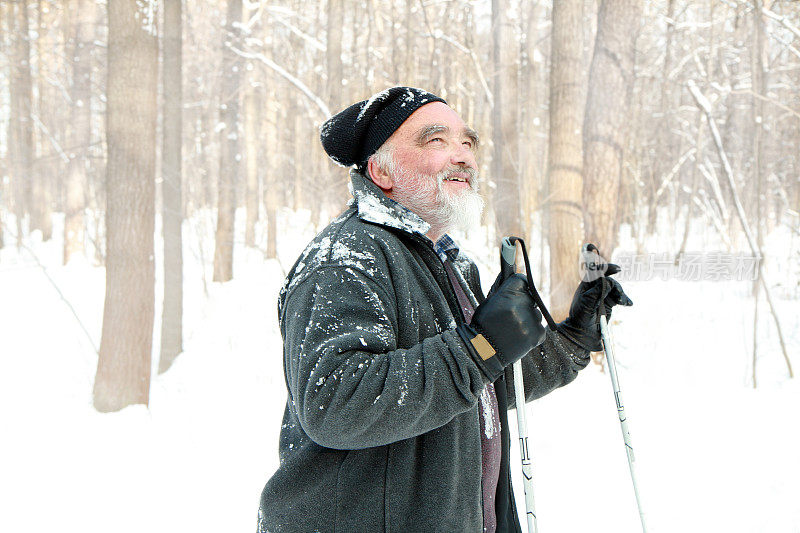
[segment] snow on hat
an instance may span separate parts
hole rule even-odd
[[[370,98],[354,104],[328,119],[320,128],[320,137],[323,147],[330,158],[340,165],[349,166],[364,163],[400,126],[413,112],[423,105],[437,101],[446,103],[444,99],[421,89],[409,87],[394,87],[377,93]]]

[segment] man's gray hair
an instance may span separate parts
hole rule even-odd
[[[387,140],[370,156],[369,160],[373,161],[378,168],[391,175],[395,174],[396,167],[394,159],[394,146]]]

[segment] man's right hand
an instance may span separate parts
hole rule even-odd
[[[520,274],[514,274],[507,279],[481,304],[476,309],[470,325],[459,326],[458,331],[469,347],[471,353],[492,382],[503,373],[503,369],[521,358],[544,341],[546,328],[542,325],[542,316],[529,292],[526,278]]]

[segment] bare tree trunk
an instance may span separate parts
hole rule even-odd
[[[146,9],[151,5],[131,0],[116,0],[108,5],[109,36],[108,47],[107,122],[108,163],[107,168],[107,231],[106,292],[100,353],[94,387],[94,407],[101,412],[115,411],[136,403],[148,404],[154,310],[154,243],[155,143],[157,108],[157,72],[158,64],[155,13]]]
[[[659,202],[658,196],[651,194],[658,188],[663,176],[669,172],[675,157],[676,148],[672,124],[674,123],[675,109],[679,108],[679,102],[676,102],[671,89],[670,72],[672,68],[675,28],[676,0],[668,0],[667,5],[665,42],[658,110],[662,115],[654,140],[656,144],[655,149],[655,160],[650,162],[648,176],[651,196],[648,212],[647,233],[655,232],[655,227]]]
[[[16,32],[13,39],[13,58],[11,66],[10,95],[10,110],[8,148],[11,170],[11,178],[14,194],[14,201],[17,230],[17,245],[21,248],[24,229],[23,221],[31,206],[31,185],[33,136],[32,123],[32,90],[28,12],[28,0],[20,0],[11,4]]]
[[[263,76],[252,60],[248,60],[245,93],[243,98],[244,104],[244,113],[245,173],[245,202],[246,212],[245,245],[249,247],[256,247],[255,229],[260,215],[261,196],[260,191],[260,176],[264,174],[258,170],[269,168],[261,162],[260,146],[264,146],[261,133],[264,101],[261,97],[263,87],[261,80]],[[245,14],[245,20],[255,13],[255,8],[251,13]]]
[[[684,230],[680,246],[675,258],[675,264],[677,265],[685,252],[686,247],[693,218],[694,208],[694,203],[692,200],[697,190],[699,172],[699,167],[702,163],[703,155],[703,115],[700,111],[696,123],[695,150],[695,161],[691,173],[691,188],[687,205],[687,209]]]
[[[269,164],[264,165],[266,169],[265,176],[264,198],[267,218],[267,243],[265,259],[277,259],[277,229],[278,189],[280,181],[276,178],[282,170],[282,158],[286,155],[275,154],[269,156]],[[272,102],[268,107],[268,118],[266,122],[266,146],[279,146],[277,127],[279,109]],[[287,180],[283,180],[284,185]]]
[[[6,57],[10,55],[7,49],[7,40],[6,35],[13,35],[14,31],[12,6],[0,2],[0,54]],[[5,246],[4,234],[6,229],[5,222],[5,213],[8,208],[8,186],[5,180],[0,180],[0,250]],[[9,171],[7,167],[7,160],[10,156],[8,147],[7,145],[6,158],[0,158],[0,175],[6,175]],[[6,125],[6,129],[7,140],[11,135],[11,123]]]
[[[582,41],[575,36],[582,35],[582,0],[562,0],[554,3],[552,13],[553,24],[552,33],[550,96],[550,131],[548,165],[549,197],[549,225],[551,314],[558,321],[567,316],[572,294],[579,281],[577,263],[582,237],[582,128],[584,104],[581,97],[585,77],[582,68]]]
[[[183,217],[182,194],[182,8],[182,0],[164,0],[163,57],[163,93],[162,186],[162,214],[164,254],[164,295],[162,315],[161,344],[159,363],[159,373],[165,372],[182,351],[182,314],[183,298],[182,223]]]
[[[780,323],[763,270],[763,253],[751,230],[736,188],[733,171],[723,145],[721,135],[711,112],[711,105],[707,98],[701,93],[693,81],[689,80],[688,86],[698,106],[703,110],[726,176],[737,214],[751,250],[758,260],[758,280],[765,293],[766,299],[774,320],[779,341],[790,379],[793,377],[793,371],[784,340]]]
[[[221,145],[218,200],[218,213],[215,246],[213,281],[224,282],[233,279],[234,226],[236,206],[236,189],[239,171],[238,117],[239,105],[239,92],[241,65],[238,55],[231,50],[230,46],[236,44],[242,17],[242,0],[229,0],[226,15],[225,33],[223,40],[222,99],[220,109],[220,122],[225,125],[221,132]]]
[[[281,141],[278,129],[280,110],[278,103],[282,93],[279,87],[270,87],[274,93],[274,98],[265,98],[264,109],[264,125],[262,129],[265,145],[276,147],[274,151],[261,151],[261,159],[264,170],[264,202],[266,214],[267,232],[267,241],[265,253],[265,259],[277,259],[277,210],[280,202],[279,197],[286,197],[286,192],[290,183],[282,173],[283,169],[283,159],[286,154],[280,149]],[[265,27],[265,38],[269,37],[273,42],[272,48],[273,54],[276,47],[274,36],[275,32],[273,28],[269,28],[269,36]]]
[[[598,28],[589,78],[589,86],[584,127],[584,182],[583,186],[585,237],[587,241],[596,244],[606,257],[610,257],[616,245],[618,236],[618,199],[624,154],[625,134],[633,84],[634,48],[640,22],[642,3],[638,0],[603,0],[598,13]]]
[[[302,127],[301,119],[299,113],[293,113],[288,110],[282,110],[286,117],[286,121],[289,126],[288,130],[284,134],[284,140],[287,152],[285,162],[284,172],[286,176],[290,176],[294,183],[294,211],[307,207],[305,189],[305,177],[302,167],[303,167],[302,160],[304,156],[304,149],[300,148],[302,144],[295,142]]]
[[[749,112],[750,97],[743,92],[751,85],[748,77],[746,57],[741,57],[736,53],[729,56],[726,72],[728,76],[725,82],[730,84],[733,90],[731,94],[726,98],[725,107],[726,116],[724,122],[720,124],[723,146],[725,146],[732,171],[735,180],[741,180],[736,185],[744,187],[743,176],[744,177],[752,143],[751,117]],[[749,27],[749,19],[746,15],[750,6],[746,3],[737,3],[735,7],[731,6],[735,13],[733,19],[728,23],[734,26],[726,30],[738,48],[745,52],[745,43],[750,42]],[[753,213],[753,205],[750,201],[753,196],[748,194],[742,198],[744,208],[750,217]],[[736,228],[736,219],[732,218],[731,223]],[[748,192],[745,187],[742,192]]]
[[[67,171],[66,195],[65,202],[64,247],[63,261],[65,265],[73,255],[84,253],[84,209],[86,205],[86,194],[88,178],[88,149],[91,142],[91,62],[92,28],[94,20],[94,2],[87,0],[78,0],[73,16],[75,16],[72,47],[66,46],[67,52],[72,58],[72,82],[70,96],[72,103],[68,140],[70,162]]]
[[[338,112],[342,105],[342,82],[343,76],[342,47],[344,16],[344,9],[343,0],[327,0],[327,37],[326,49],[327,87],[329,106],[333,112]]]
[[[492,178],[496,184],[494,204],[498,235],[505,236],[510,235],[523,236],[523,227],[520,216],[520,193],[518,170],[513,167],[517,159],[517,111],[515,90],[516,68],[509,56],[514,49],[509,38],[513,33],[506,23],[504,15],[506,8],[504,0],[492,0],[492,62],[495,67],[495,73],[492,79],[494,102],[492,109],[492,134],[493,140],[492,163]]]
[[[693,199],[698,189],[698,183],[700,171],[699,167],[703,163],[704,155],[703,126],[703,113],[699,109],[696,124],[695,147],[694,163],[691,172],[691,189],[688,196],[686,217],[683,235],[680,246],[675,258],[676,265],[682,260],[682,256],[685,252],[693,219],[694,211],[694,203]],[[708,36],[709,50],[713,49],[715,36],[714,29],[714,12],[715,0],[708,0],[709,24]],[[713,63],[712,54],[707,54],[706,59],[706,72],[707,80],[710,84]]]
[[[411,80],[416,78],[415,71],[415,45],[417,40],[414,35],[414,30],[417,23],[414,16],[414,8],[415,0],[405,0],[406,4],[405,19],[405,24],[406,34],[405,41],[406,50],[404,74],[406,80]]]
[[[198,132],[200,148],[199,159],[200,173],[203,185],[203,197],[202,206],[205,208],[211,208],[215,205],[216,191],[214,185],[213,175],[211,170],[212,162],[208,152],[212,150],[212,134],[214,126],[213,113],[209,110],[203,110],[198,123]]]
[[[540,175],[537,169],[537,141],[535,121],[538,99],[536,81],[539,74],[539,67],[535,62],[538,18],[538,1],[522,10],[523,17],[519,20],[519,30],[522,36],[519,44],[520,54],[520,74],[518,95],[519,127],[517,137],[522,218],[523,231],[527,232],[532,225],[534,211],[538,208],[539,197]],[[534,238],[530,233],[529,238]]]
[[[51,141],[48,136],[53,134],[54,128],[49,127],[49,134],[39,129],[37,147],[38,148],[36,170],[33,175],[31,230],[38,229],[42,232],[42,240],[47,241],[52,238],[53,228],[52,220],[53,202],[53,189],[55,170],[55,165],[52,159],[55,155],[55,151],[50,147]],[[43,2],[37,2],[37,33],[36,44],[38,68],[37,87],[38,91],[37,108],[38,119],[43,122],[48,119],[51,125],[53,123],[51,111],[52,104],[50,100],[52,93],[46,78],[50,75],[49,68],[45,59],[46,43],[46,31],[51,18],[46,16],[46,8]]]
[[[255,247],[255,227],[259,217],[260,196],[259,191],[259,168],[258,159],[261,117],[261,105],[254,79],[248,81],[244,98],[244,115],[245,173],[245,180],[246,184],[245,193],[246,216],[245,245],[249,247]]]
[[[342,48],[344,17],[344,0],[328,0],[327,4],[326,49],[327,85],[328,103],[332,112],[337,112],[344,107],[342,82],[344,75],[342,59]],[[324,167],[326,173],[325,180],[328,185],[328,204],[334,211],[347,201],[348,194],[347,183],[343,178],[341,170],[328,164]],[[317,198],[317,203],[321,203],[322,198]],[[312,220],[316,221],[316,217],[312,216]]]
[[[752,101],[753,155],[753,162],[752,166],[755,184],[755,223],[756,241],[759,249],[763,250],[763,228],[764,208],[762,200],[764,184],[763,154],[763,142],[764,102],[755,95],[766,95],[767,83],[764,58],[768,53],[764,36],[763,4],[761,0],[754,0],[754,36],[751,48],[751,82],[753,93]],[[760,279],[755,279],[752,291],[754,300],[753,346],[752,369],[753,389],[757,386],[756,375],[758,319],[758,301],[760,294]],[[757,269],[757,278],[761,276],[761,269]]]
[[[757,282],[754,288],[754,304],[753,327],[753,338],[752,363],[751,373],[753,388],[757,388],[757,356],[758,334],[759,306],[759,298],[760,286]]]

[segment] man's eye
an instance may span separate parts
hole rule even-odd
[[[443,142],[443,138],[440,137],[430,138],[429,142],[440,141],[438,142]]]
[[[464,141],[462,144],[466,145],[468,149],[472,149],[473,147],[473,143],[470,141]]]

